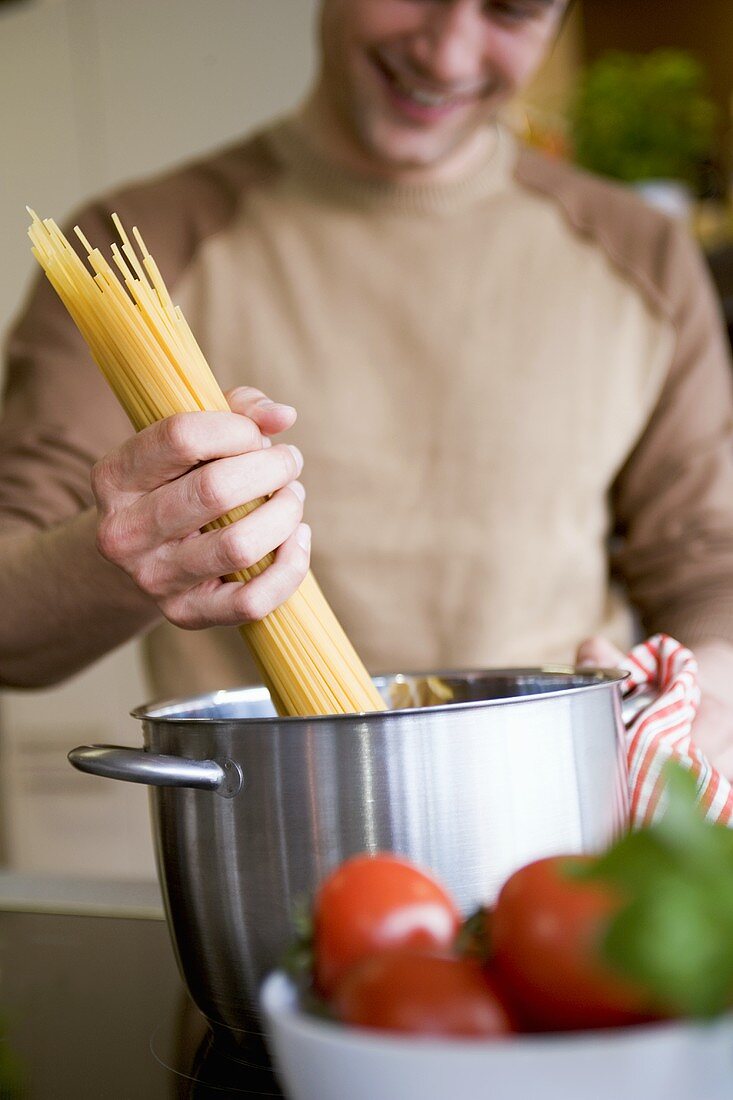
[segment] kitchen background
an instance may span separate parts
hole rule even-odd
[[[94,193],[225,143],[297,102],[308,83],[313,63],[313,0],[0,0],[0,244],[0,332],[21,304],[33,267],[25,231],[25,203],[58,219]],[[0,698],[0,863],[13,870],[82,876],[145,877],[154,875],[144,788],[98,781],[73,771],[66,761],[67,750],[84,742],[139,743],[138,727],[127,715],[147,695],[135,645],[131,643],[62,687],[38,693],[4,692]],[[712,257],[721,282],[726,278],[725,246],[733,234],[730,185],[733,180],[733,4],[728,0],[647,0],[585,0],[577,5],[548,64],[513,115],[514,123],[533,141],[559,155],[571,155],[573,127],[568,119],[583,68],[613,49],[644,53],[663,46],[687,50],[702,66],[701,80],[716,112],[703,108],[691,122],[684,110],[694,98],[695,74],[677,57],[663,78],[683,86],[674,151],[680,162],[669,171],[691,183],[695,200],[687,215]],[[585,97],[582,120],[596,134],[607,107],[592,89]],[[620,74],[623,98],[634,84],[638,94],[655,94],[653,72],[644,90],[637,86],[639,63]],[[619,148],[616,161],[606,169],[630,179],[641,169]],[[591,165],[600,152],[590,146],[582,154]],[[669,149],[661,149],[659,164],[670,165]],[[662,86],[662,98],[669,103],[671,85]]]

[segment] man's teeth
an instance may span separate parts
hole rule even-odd
[[[461,97],[454,95],[447,95],[431,92],[406,84],[402,81],[397,80],[397,85],[400,92],[408,96],[420,105],[428,107],[438,108],[452,105],[460,101]]]

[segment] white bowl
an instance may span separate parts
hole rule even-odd
[[[522,1036],[505,1040],[456,1040],[411,1038],[337,1025],[306,1014],[299,1008],[296,988],[284,973],[276,971],[267,978],[261,990],[261,1003],[269,1044],[279,1079],[290,1100],[475,1100],[665,1100],[730,1100],[733,1095],[733,1014],[708,1024],[675,1021],[624,1029],[544,1036]]]

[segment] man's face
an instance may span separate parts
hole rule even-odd
[[[497,108],[528,82],[547,52],[567,0],[323,0],[321,16],[322,65],[320,88],[346,133],[380,168],[425,167],[440,164],[495,115]]]

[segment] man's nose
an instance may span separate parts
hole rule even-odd
[[[470,85],[481,80],[483,73],[483,58],[487,28],[482,4],[477,0],[450,0],[446,3],[430,6],[425,15],[425,23],[413,44],[413,58],[422,71],[432,79],[447,85]]]

